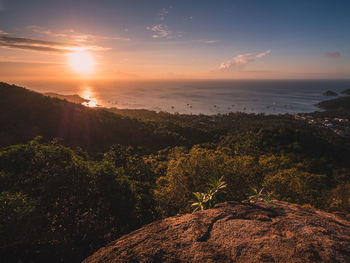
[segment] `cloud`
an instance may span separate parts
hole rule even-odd
[[[48,61],[37,60],[18,58],[20,57],[6,56],[0,56],[0,63],[6,63],[23,64],[52,64],[59,65],[63,64],[63,63]]]
[[[169,29],[167,25],[162,24],[158,24],[151,27],[147,27],[147,30],[151,30],[153,33],[152,38],[156,38],[154,39],[161,38],[168,38],[170,37],[172,33]]]
[[[8,33],[0,29],[0,36],[3,35],[7,35]]]
[[[66,38],[72,41],[82,43],[95,40],[95,39],[114,40],[118,40],[127,41],[131,40],[129,38],[112,36],[95,36],[97,35],[79,33],[72,29],[68,29],[57,32],[55,32],[46,28],[34,25],[33,25],[26,27],[31,31],[39,34],[60,38]]]
[[[63,33],[56,33],[42,27],[37,26],[33,25],[29,26],[27,26],[27,30],[28,29],[33,32],[50,36],[57,37],[66,37],[68,36],[67,32]]]
[[[326,56],[330,58],[340,58],[341,54],[338,52],[328,52],[324,54],[326,55]]]
[[[107,49],[97,46],[83,46],[76,44],[63,43],[59,42],[47,41],[32,39],[28,38],[10,37],[4,35],[0,35],[0,47],[15,49],[29,50],[32,51],[45,52],[62,54],[72,52],[79,49],[93,50],[98,51],[106,50]]]
[[[146,29],[152,31],[153,33],[152,38],[156,39],[167,38],[173,38],[172,31],[170,30],[169,29],[167,25],[163,23],[163,22],[168,14],[169,14],[169,9],[172,9],[172,5],[171,7],[170,5],[168,9],[165,8],[161,9],[160,13],[159,14],[160,23],[152,26],[153,27],[147,26]],[[180,32],[176,33],[177,38],[178,37],[182,37],[183,32]]]
[[[208,44],[214,44],[219,42],[219,40],[211,40],[202,39],[198,40],[198,42]]]
[[[164,21],[166,16],[168,15],[169,11],[167,9],[163,8],[160,13],[159,16],[160,14],[160,21]]]
[[[227,70],[234,67],[242,67],[251,62],[255,61],[255,60],[263,57],[271,53],[271,50],[267,50],[267,51],[260,53],[251,53],[241,54],[234,57],[230,60],[227,61],[220,64],[219,69],[220,71]]]

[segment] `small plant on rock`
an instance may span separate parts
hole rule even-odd
[[[270,205],[271,203],[271,199],[266,191],[263,186],[263,188],[259,191],[255,188],[252,188],[253,194],[248,197],[248,200],[252,203],[254,203],[258,201],[262,201]]]
[[[196,199],[192,204],[191,206],[194,207],[194,211],[203,210],[205,210],[213,207],[216,203],[216,195],[219,191],[223,191],[223,189],[227,186],[225,182],[223,181],[223,177],[220,177],[218,180],[215,176],[214,178],[209,184],[210,188],[205,192],[194,192],[193,194],[195,195]]]

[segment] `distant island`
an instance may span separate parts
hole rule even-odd
[[[342,91],[341,90],[341,94],[350,95],[350,88]]]
[[[337,96],[338,94],[336,92],[328,90],[328,91],[323,92],[323,95],[326,96]]]

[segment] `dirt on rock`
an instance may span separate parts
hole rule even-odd
[[[298,205],[277,201],[268,204],[261,201],[253,204],[246,202],[228,202],[217,205],[214,209],[177,216],[154,222],[118,239],[95,253],[84,261],[86,263],[137,262],[252,262],[350,262],[350,221],[333,214],[317,210],[304,208]]]

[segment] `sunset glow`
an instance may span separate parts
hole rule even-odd
[[[242,1],[222,0],[219,5],[213,1],[200,1],[196,4],[190,4],[186,1],[122,1],[118,0],[84,1],[54,1],[34,0],[27,6],[18,0],[0,0],[0,71],[1,81],[54,80],[128,80],[243,79],[348,79],[350,75],[349,30],[350,24],[349,1],[341,0],[342,4],[336,4],[332,1],[289,1],[287,5],[281,1],[251,1]],[[260,15],[269,12],[268,16]]]
[[[86,51],[82,50],[79,50],[75,52],[70,54],[69,55],[69,65],[78,73],[84,75],[93,73],[94,69],[95,63],[91,55],[91,54]]]
[[[94,96],[94,92],[93,94],[91,87],[87,85],[83,85],[82,89],[80,93],[80,96],[85,99],[89,101],[81,103],[85,106],[92,107],[97,107],[98,105],[97,100]]]

